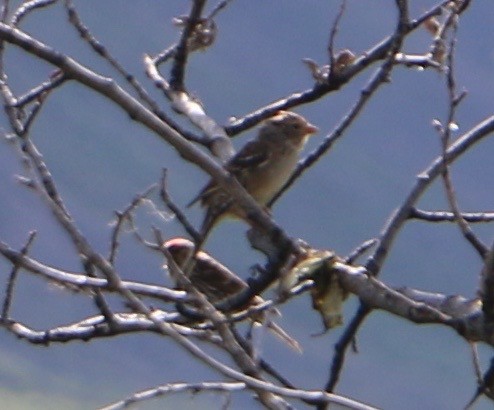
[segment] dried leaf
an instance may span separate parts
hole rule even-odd
[[[315,286],[311,289],[311,293],[313,305],[313,309],[317,310],[321,315],[325,331],[337,326],[343,324],[342,306],[345,299],[347,298],[348,294],[340,285],[337,275],[331,270],[330,266],[326,266],[322,269],[320,269],[315,273],[314,278]]]
[[[305,58],[301,60],[309,69],[311,73],[314,80],[318,83],[323,83],[327,82],[329,71],[329,66],[325,65],[324,66],[320,66],[313,60],[309,58]]]
[[[335,57],[334,60],[334,66],[332,70],[333,73],[337,75],[341,73],[344,69],[355,61],[356,57],[354,53],[350,50],[348,49],[344,49],[340,51],[339,51]]]
[[[436,17],[430,17],[430,18],[424,21],[424,28],[434,37],[438,35],[440,28],[440,24]]]
[[[336,255],[330,251],[310,250],[307,254],[306,258],[295,266],[291,272],[291,276],[298,278],[298,280],[311,278],[314,282],[315,286],[311,289],[311,293],[313,309],[318,311],[321,315],[325,331],[342,324],[343,323],[342,310],[343,303],[349,294],[340,285],[337,275],[332,271],[332,265],[337,259]]]

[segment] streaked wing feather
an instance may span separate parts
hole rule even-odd
[[[259,141],[255,140],[251,140],[226,164],[225,168],[238,179],[240,183],[243,183],[244,176],[244,172],[247,168],[251,170],[264,164],[270,159],[269,150],[263,149],[259,149]],[[207,202],[209,198],[215,195],[221,189],[212,179],[187,205],[187,207],[191,207],[199,201]]]
[[[264,149],[260,149],[259,142],[258,140],[250,140],[230,161],[226,167],[229,171],[237,176],[236,174],[247,167],[251,169],[251,168],[256,167],[266,162],[269,158],[269,150]]]
[[[212,258],[199,256],[196,260],[196,268],[191,273],[190,278],[194,285],[202,292],[213,302],[219,301],[236,294],[247,288],[247,284],[227,268]]]

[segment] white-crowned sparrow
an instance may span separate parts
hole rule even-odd
[[[294,170],[297,163],[299,154],[309,136],[317,132],[318,128],[311,124],[299,114],[287,111],[279,111],[276,115],[264,121],[256,138],[248,142],[224,167],[233,175],[234,175],[252,197],[260,204],[264,206],[270,201],[287,181]],[[189,204],[190,206],[199,201],[206,210],[206,214],[200,231],[205,235],[218,222],[227,216],[245,219],[245,214],[240,206],[236,205],[230,195],[223,189],[211,180]]]

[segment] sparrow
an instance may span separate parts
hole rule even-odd
[[[194,287],[206,296],[211,303],[218,303],[247,289],[248,287],[247,283],[221,263],[204,251],[200,251],[192,256],[194,264],[191,272],[185,272]],[[195,250],[194,243],[185,238],[177,237],[171,239],[164,243],[164,246],[168,251],[178,266],[181,268],[188,258],[192,255]],[[301,348],[298,342],[291,337],[279,326],[265,317],[265,312],[255,313],[252,321],[260,323],[266,320],[266,326],[277,336],[295,350],[301,352]],[[252,298],[243,306],[239,306],[235,311],[241,311],[260,304],[264,303],[264,299],[257,295]],[[176,287],[180,289],[178,282],[174,276]]]
[[[225,169],[232,174],[254,199],[262,206],[266,206],[288,180],[296,166],[299,154],[303,148],[309,136],[317,132],[318,128],[310,123],[300,115],[290,111],[279,111],[276,115],[264,121],[259,130],[258,136],[249,142],[225,164]],[[205,236],[213,226],[225,217],[233,217],[246,220],[246,215],[242,208],[236,204],[231,196],[213,180],[211,180],[187,206],[191,206],[199,201],[206,211],[200,232]]]

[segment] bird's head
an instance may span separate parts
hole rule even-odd
[[[177,264],[181,265],[194,249],[194,245],[193,242],[185,238],[176,237],[178,238],[173,238],[165,242],[163,246],[171,255]]]
[[[289,111],[278,111],[276,115],[266,120],[261,128],[260,133],[265,138],[275,140],[289,140],[297,144],[304,143],[307,137],[316,133],[319,129],[300,115]]]

